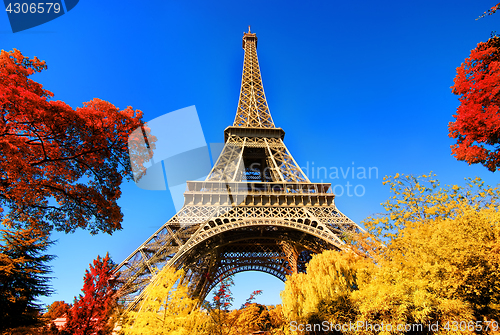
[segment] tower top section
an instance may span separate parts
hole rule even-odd
[[[247,33],[244,32],[243,41],[243,49],[245,49],[245,45],[247,40],[251,40],[255,42],[255,47],[257,47],[257,38],[255,33],[251,33],[250,27],[249,25],[249,29]]]
[[[255,33],[250,33],[250,26],[248,33],[244,33],[243,38],[244,60],[240,96],[235,119],[232,127],[259,128],[275,128],[268,106],[264,92],[256,48],[257,46],[257,38]]]

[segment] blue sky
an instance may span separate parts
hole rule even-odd
[[[434,171],[442,184],[464,184],[464,178],[479,176],[491,185],[499,183],[499,174],[491,173],[481,166],[470,166],[451,157],[447,127],[458,105],[457,97],[450,91],[456,69],[480,41],[487,41],[491,31],[499,29],[500,13],[475,21],[477,17],[494,5],[496,1],[423,1],[416,3],[401,1],[314,2],[270,1],[235,2],[223,1],[126,1],[114,2],[82,1],[70,12],[46,24],[15,34],[11,32],[6,13],[0,19],[1,48],[6,50],[19,49],[26,56],[36,56],[48,62],[48,70],[33,77],[55,94],[54,99],[64,101],[75,108],[94,98],[104,99],[121,108],[129,106],[142,110],[146,120],[195,104],[207,143],[223,143],[223,130],[233,122],[239,95],[243,56],[241,37],[249,24],[259,38],[258,53],[266,95],[275,124],[286,131],[285,142],[294,157],[313,181],[331,182],[339,193],[336,203],[340,210],[357,222],[381,210],[380,204],[389,197],[388,187],[382,185],[382,176],[400,173],[420,175]],[[59,242],[49,251],[59,257],[53,262],[55,295],[42,300],[45,304],[57,300],[71,301],[80,292],[84,271],[95,257],[109,252],[118,264],[176,212],[169,192],[141,190],[132,183],[123,184],[123,195],[120,201],[124,215],[123,230],[113,234],[92,236],[83,230],[72,234],[53,234]],[[236,308],[256,289],[265,291],[256,301],[268,304],[279,303],[279,292],[284,287],[280,281],[266,274],[242,273],[235,278]],[[354,168],[374,168],[371,178],[329,175],[336,169],[345,171]],[[329,172],[327,176],[312,177],[313,168],[323,167]],[[353,185],[348,196],[346,183]]]

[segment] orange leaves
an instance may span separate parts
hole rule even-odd
[[[470,55],[457,70],[457,75],[454,80],[454,84],[451,88],[453,93],[459,96],[460,105],[457,109],[454,122],[449,122],[449,137],[457,139],[457,143],[451,147],[452,153],[458,160],[462,160],[472,164],[481,163],[491,171],[496,171],[500,166],[500,150],[498,144],[500,144],[500,37],[493,37],[485,43],[479,43],[476,49],[472,50]]]
[[[2,51],[0,55],[0,207],[10,208],[8,215],[14,225],[20,225],[33,215],[47,227],[70,232],[79,227],[89,229],[91,233],[104,232],[111,233],[121,227],[122,214],[116,202],[121,195],[120,187],[123,177],[131,178],[131,169],[127,149],[128,134],[142,125],[142,113],[129,107],[121,111],[111,103],[98,99],[93,99],[75,110],[62,101],[49,101],[53,94],[28,77],[47,68],[45,62],[23,56],[17,49],[11,52]]]
[[[500,3],[497,4],[489,9],[476,19],[477,20],[484,17],[488,15],[491,15],[495,13],[499,8],[500,10]]]

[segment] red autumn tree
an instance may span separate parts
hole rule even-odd
[[[243,305],[242,303],[241,309],[243,309],[251,305],[255,299],[257,295],[259,295],[263,293],[263,291],[261,290],[255,290],[250,294],[249,299],[248,297]]]
[[[228,276],[228,277],[220,279],[219,283],[215,288],[213,295],[212,302],[208,301],[204,301],[204,307],[208,312],[211,319],[210,332],[212,334],[224,335],[233,334],[236,326],[243,310],[251,306],[256,296],[261,294],[262,290],[253,291],[250,296],[242,306],[240,310],[230,311],[234,298],[231,291],[231,288],[234,284],[232,275]],[[237,333],[242,333],[237,329],[236,329]]]
[[[234,299],[230,288],[234,285],[234,282],[232,276],[228,276],[228,277],[221,279],[219,284],[217,285],[213,294],[213,302],[205,301],[204,307],[207,310],[212,322],[212,326],[211,333],[221,335],[225,335],[230,333],[232,328],[237,320],[236,316],[230,314],[230,309]]]
[[[500,3],[497,4],[488,10],[479,17],[475,20],[477,20],[484,17],[488,15],[492,15],[493,14],[498,10],[500,9]]]
[[[64,330],[67,333],[75,335],[106,334],[109,329],[105,328],[113,325],[108,325],[109,318],[115,306],[116,296],[116,283],[113,279],[113,264],[108,254],[103,258],[97,257],[86,271],[84,278],[83,295],[80,294],[79,299],[75,298],[75,301],[68,313],[68,320]]]
[[[142,125],[142,112],[128,107],[122,111],[108,102],[97,99],[84,103],[82,107],[75,110],[63,102],[50,100],[54,95],[29,77],[47,68],[46,63],[36,58],[30,59],[22,55],[19,50],[9,52],[1,51],[0,56],[0,215],[5,208],[9,221],[15,226],[27,225],[28,218],[33,218],[48,229],[55,228],[60,231],[71,232],[78,227],[89,229],[91,233],[104,232],[110,233],[121,228],[122,214],[117,202],[121,194],[120,185],[124,176],[132,177],[127,145],[129,134]],[[141,165],[143,160],[131,163]]]
[[[455,115],[455,121],[449,123],[449,136],[456,139],[457,143],[451,147],[452,153],[458,160],[462,160],[471,164],[480,163],[492,171],[500,169],[500,37],[491,37],[486,43],[479,43],[462,65],[458,68],[452,89],[453,93],[459,96],[460,105]]]

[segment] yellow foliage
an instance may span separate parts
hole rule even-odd
[[[230,313],[237,317],[235,324],[230,333],[231,335],[250,334],[257,331],[265,331],[271,335],[286,335],[291,334],[289,330],[289,326],[283,315],[281,305],[275,306],[266,306],[255,303],[252,303],[242,309],[233,311]]]
[[[239,310],[235,310],[231,312],[235,317],[236,321],[232,329],[230,334],[238,335],[239,334],[248,334],[265,328],[266,322],[269,322],[266,319],[269,315],[265,306],[259,305],[254,303],[249,305],[243,309]]]
[[[459,213],[457,210],[460,203],[476,209],[492,207],[500,201],[500,189],[487,186],[478,178],[472,179],[468,177],[466,187],[454,185],[441,188],[433,173],[419,177],[415,177],[411,175],[397,174],[393,177],[384,177],[384,184],[389,184],[392,192],[396,194],[383,204],[387,214],[368,218],[363,221],[364,225],[373,234],[381,238],[395,238],[398,229],[402,229],[412,222],[422,222],[426,220],[453,218]]]
[[[176,271],[171,268],[163,268],[154,278],[152,282],[145,288],[145,295],[137,311],[133,311],[127,312],[124,316],[125,321],[122,327],[122,333],[128,335],[150,334],[155,335],[165,334],[180,335],[197,333],[203,326],[208,317],[203,312],[195,308],[197,301],[189,297],[187,284],[184,281],[184,274],[183,270]]]
[[[456,321],[481,322],[500,319],[500,193],[498,188],[484,186],[479,179],[469,180],[469,185],[463,188],[458,186],[441,188],[431,174],[423,179],[400,175],[386,180],[395,194],[385,204],[387,215],[368,219],[365,223],[386,245],[356,241],[350,248],[357,248],[357,252],[345,251],[327,251],[313,257],[307,268],[307,274],[295,274],[289,277],[281,294],[284,314],[288,320],[300,323],[319,323],[326,321],[337,324],[358,322],[364,326],[342,332],[348,334],[395,334],[398,325],[419,324],[424,327],[416,333],[457,334],[470,334],[469,330],[452,330],[442,328]],[[366,324],[386,325],[385,329],[375,331],[367,328]],[[438,323],[442,326],[438,331],[429,329],[429,325]]]
[[[421,323],[426,324],[438,322],[442,324],[459,320],[468,321],[499,320],[500,276],[500,263],[498,252],[500,237],[500,214],[498,210],[489,206],[478,209],[463,201],[453,206],[454,218],[427,220],[420,222],[408,222],[405,229],[400,229],[377,262],[379,266],[365,286],[361,286],[352,296],[358,309],[357,320],[389,324]]]
[[[266,334],[275,335],[286,335],[290,334],[288,326],[282,312],[281,305],[275,306],[266,306],[255,303],[252,303],[243,308],[229,311],[220,310],[224,313],[222,328],[220,323],[221,317],[211,317],[206,324],[204,328],[206,334],[215,335],[231,335],[250,334],[259,331],[266,331]],[[211,311],[212,313],[218,311]]]
[[[325,320],[342,323],[354,319],[353,308],[351,297],[352,292],[358,289],[359,281],[363,281],[374,266],[369,260],[351,251],[326,251],[321,254],[313,256],[307,266],[307,274],[301,273],[293,275],[287,278],[285,288],[281,295],[283,306],[283,313],[288,320],[293,320],[298,322],[315,321],[321,322]]]
[[[270,327],[269,332],[273,335],[282,335],[291,334],[290,328],[288,323],[283,313],[282,305],[277,305],[275,306],[267,306],[268,310],[270,323]]]

